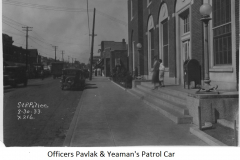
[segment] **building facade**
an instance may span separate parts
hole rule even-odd
[[[11,37],[6,34],[2,34],[3,42],[3,58],[4,64],[9,65],[26,65],[26,49],[13,45],[13,41],[12,37]],[[38,50],[36,49],[28,49],[28,61],[29,65],[32,65],[34,63],[41,63],[41,59],[38,53]]]
[[[122,42],[108,41],[102,41],[101,44],[101,49],[98,51],[100,51],[101,61],[102,62],[98,63],[102,65],[102,71],[104,76],[109,77],[111,74],[111,67],[112,69],[111,65],[112,61],[111,63],[111,52],[118,51],[126,51],[127,49],[127,45],[125,41],[125,39],[123,39]]]
[[[239,44],[239,0],[128,0],[128,13],[129,56],[129,68],[131,72],[134,72],[137,67],[139,74],[143,76],[147,79],[151,79],[151,69],[153,65],[153,58],[157,57],[163,60],[163,63],[166,68],[165,73],[165,81],[171,84],[184,85],[184,61],[191,59],[195,59],[200,63],[202,79],[204,78],[204,62],[206,58],[204,58],[204,27],[201,20],[202,16],[199,11],[199,10],[203,3],[209,3],[212,7],[211,19],[209,23],[208,31],[209,35],[209,72],[212,85],[218,85],[220,90],[237,90],[238,64]],[[141,48],[136,46],[140,44]]]
[[[110,72],[113,72],[114,68],[118,66],[120,66],[122,69],[127,70],[128,70],[128,54],[127,50],[113,50],[115,51],[111,51],[110,56]]]

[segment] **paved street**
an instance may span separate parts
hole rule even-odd
[[[140,100],[136,98],[119,87],[106,78],[102,77],[93,77],[92,81],[88,83],[88,89],[84,90],[83,94],[71,125],[64,143],[65,146],[145,146],[168,145],[174,146],[179,145],[203,146],[207,144],[193,135],[189,131],[189,125],[177,125],[170,120],[159,113],[152,109]]]
[[[59,79],[48,78],[43,80],[37,79],[30,79],[27,87],[23,87],[20,83],[17,88],[13,88],[9,86],[4,87],[4,141],[6,146],[62,146],[65,136],[73,117],[76,108],[79,101],[81,97],[82,91],[61,91]],[[29,108],[29,105],[25,106],[27,102],[34,102]]]

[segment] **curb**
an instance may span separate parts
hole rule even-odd
[[[190,127],[190,132],[202,140],[206,143],[210,145],[211,146],[227,146],[227,145],[216,139],[212,137],[204,132],[200,130],[199,130],[197,126],[192,126],[194,127]]]
[[[110,79],[111,82],[119,87],[124,90],[127,91],[127,89],[118,84],[111,80]]]
[[[83,93],[82,94],[76,110],[73,118],[68,131],[67,130],[67,134],[66,137],[62,146],[65,147],[70,147],[74,131],[75,131],[76,126],[78,118],[78,116],[82,107],[83,99],[85,97],[86,93],[83,89]]]

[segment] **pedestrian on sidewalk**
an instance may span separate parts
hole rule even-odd
[[[159,59],[160,66],[159,67],[159,86],[164,87],[165,87],[164,84],[164,76],[165,68],[162,62],[162,59]]]
[[[159,83],[159,69],[160,63],[157,58],[158,57],[154,57],[154,62],[152,70],[153,74],[152,75],[152,82],[154,86],[153,86],[152,90],[155,90],[157,88],[156,83]]]

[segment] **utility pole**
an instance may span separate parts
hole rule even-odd
[[[23,27],[21,28],[26,29],[22,31],[26,31],[26,72],[28,69],[28,31],[33,31],[29,29],[32,29],[34,27],[30,27],[26,26],[27,27]]]
[[[68,62],[69,64],[69,59],[70,57],[68,55]]]
[[[94,38],[95,34],[94,36],[95,22],[95,15],[96,9],[94,8],[93,22],[92,35],[92,40],[91,49],[90,64],[90,71],[89,80],[92,80],[92,69],[93,63],[92,65],[93,61],[93,50],[94,42]]]
[[[51,46],[55,48],[55,63],[56,61],[56,50],[57,46]]]
[[[62,60],[64,63],[63,55],[64,53],[62,49]]]

